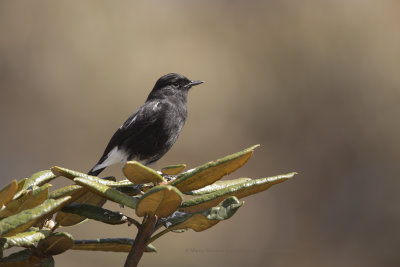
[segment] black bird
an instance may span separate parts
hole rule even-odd
[[[96,165],[87,174],[96,176],[108,166],[118,163],[125,163],[126,161],[135,160],[145,165],[153,163],[160,159],[172,146],[175,142],[185,123],[187,116],[187,97],[189,89],[193,86],[203,83],[203,81],[191,80],[182,75],[174,73],[170,73],[159,78],[144,104],[133,114],[127,120],[114,134],[108,144],[102,156]]]

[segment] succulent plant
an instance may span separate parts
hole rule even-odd
[[[54,266],[54,256],[62,253],[70,249],[77,250],[129,252],[125,266],[136,266],[142,257],[143,252],[156,252],[155,248],[151,243],[165,234],[190,229],[198,232],[203,231],[233,216],[244,203],[238,199],[261,192],[276,184],[292,178],[296,172],[261,179],[240,178],[232,180],[219,180],[224,176],[233,172],[245,164],[254,152],[257,145],[220,159],[212,161],[190,170],[184,172],[185,164],[167,166],[159,172],[137,162],[127,162],[123,169],[126,179],[119,181],[112,177],[101,178],[56,166],[49,170],[41,171],[19,181],[13,180],[0,191],[0,248],[3,256],[4,250],[13,247],[20,247],[24,249],[0,259],[0,266]],[[136,238],[103,238],[91,240],[75,240],[69,233],[57,231],[61,227],[76,225],[88,219],[112,225],[123,224],[137,226]],[[108,200],[135,210],[137,218],[131,218],[119,212],[105,209],[101,206]],[[50,192],[50,181],[58,177],[70,178],[74,184]],[[136,220],[142,217],[142,222]]]

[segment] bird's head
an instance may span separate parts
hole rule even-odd
[[[189,89],[193,86],[195,86],[203,83],[203,81],[197,80],[191,80],[184,76],[180,74],[173,73],[169,73],[159,78],[156,83],[149,96],[149,98],[161,98],[171,96],[182,96],[186,97]]]

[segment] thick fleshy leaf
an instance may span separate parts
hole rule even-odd
[[[117,190],[130,196],[134,196],[140,194],[145,187],[147,185],[137,185],[131,184],[133,185],[127,185],[125,186],[113,187]]]
[[[90,177],[94,177],[96,176],[91,176],[84,173],[79,172],[68,169],[62,167],[56,166],[54,166],[49,169],[56,175],[61,176],[71,179],[73,179],[77,177],[86,177],[84,178]]]
[[[44,185],[38,188],[33,190],[32,195],[33,196],[26,201],[25,201],[18,210],[19,211],[32,208],[37,206],[41,204],[46,200],[48,199],[49,192],[49,188],[53,185],[49,184],[44,184]]]
[[[71,196],[82,188],[82,186],[76,185],[71,185],[69,186],[63,187],[54,191],[53,191],[49,194],[49,198],[54,199],[56,199],[67,196]]]
[[[12,199],[14,200],[17,199],[27,192],[27,190],[25,189],[23,189],[23,187],[25,184],[25,183],[28,179],[29,178],[25,178],[18,181],[18,187],[17,191],[13,197]]]
[[[17,191],[18,191],[22,190],[25,183],[28,179],[29,178],[24,178],[18,181],[18,187]]]
[[[40,171],[34,174],[29,178],[27,180],[24,184],[23,189],[27,189],[32,186],[37,185],[35,186],[40,186],[48,182],[57,177],[57,175],[56,175],[49,170],[43,170],[45,171]]]
[[[88,189],[92,192],[110,200],[134,209],[135,209],[138,201],[135,197],[131,197],[117,190],[90,180],[82,178],[75,178],[74,181],[78,184]]]
[[[18,181],[18,187],[17,191],[18,191],[22,190],[25,183],[28,179],[29,178],[24,178]]]
[[[170,165],[165,167],[161,169],[161,172],[166,175],[176,175],[182,172],[183,170],[186,166],[186,164],[178,164],[176,165]]]
[[[112,211],[99,207],[86,204],[76,203],[71,203],[70,205],[66,206],[62,209],[63,212],[68,213],[76,214],[91,219],[105,223],[114,225],[118,224],[122,224],[127,222],[127,217],[120,213],[121,212],[116,212]]]
[[[50,231],[43,230],[41,231],[33,231],[20,233],[16,235],[10,237],[6,237],[0,238],[0,247],[4,249],[10,248],[13,247],[26,247],[26,248],[36,245],[34,244],[42,239],[43,239],[50,234]]]
[[[202,195],[214,192],[221,189],[225,188],[229,186],[245,182],[253,179],[249,178],[237,178],[239,179],[218,181],[212,184],[197,190],[196,190],[184,193],[188,195]]]
[[[106,201],[105,199],[98,195],[88,191],[84,188],[82,188],[72,193],[71,197],[72,197],[68,204],[66,206],[70,205],[73,201],[80,201],[75,203],[84,203],[90,205],[97,206],[101,207]],[[86,217],[74,214],[67,213],[60,211],[59,211],[56,216],[55,221],[61,226],[70,226],[75,225],[85,220],[87,218]]]
[[[54,264],[54,260],[51,256],[43,258],[38,257],[32,253],[31,249],[26,249],[12,254],[7,257],[0,259],[0,266],[3,267],[29,267],[33,266],[38,267],[54,267],[55,263]]]
[[[272,177],[256,179],[233,185],[227,187],[205,195],[195,198],[189,200],[182,203],[180,211],[189,212],[196,212],[204,210],[216,205],[224,199],[230,196],[235,196],[239,198],[245,197],[254,194],[261,192],[269,188],[274,185],[285,181],[293,177],[297,173],[293,172],[288,174],[280,175]]]
[[[75,240],[73,245],[72,250],[80,250],[99,251],[122,252],[129,252],[134,242],[134,239],[124,238],[110,238],[106,239],[84,240]],[[155,247],[150,244],[145,247],[145,252],[157,252]]]
[[[28,179],[29,178],[25,178],[18,181],[18,186],[17,193],[13,196],[13,200],[18,198],[22,195],[25,190],[23,190],[23,188],[25,184],[25,183]]]
[[[0,210],[0,218],[4,218],[12,215],[16,213],[17,213],[19,207],[30,198],[32,197],[33,191],[31,190],[23,190],[23,192],[21,195],[21,197],[10,202]]]
[[[224,176],[229,174],[236,170],[245,164],[251,156],[255,148],[260,145],[256,145],[236,153],[214,161],[205,164],[187,172],[181,174],[170,184],[176,187],[182,192],[186,192],[191,191],[202,188],[215,182],[220,179]]]
[[[11,267],[26,267],[31,266],[30,263],[30,258],[32,254],[32,252],[28,249],[24,249],[26,250],[19,251],[8,256],[4,258],[0,259],[0,266]]]
[[[137,205],[136,214],[141,217],[147,214],[151,214],[156,215],[160,217],[167,217],[171,215],[180,205],[182,201],[182,194],[179,190],[172,186],[166,185],[160,185],[154,187],[144,194],[140,199]]]
[[[112,187],[127,185],[131,184],[129,181],[125,180],[119,182],[115,182],[115,178],[113,177],[109,177],[101,178],[83,173],[64,168],[57,166],[53,166],[55,167],[50,168],[53,173],[59,176],[62,176],[72,180],[77,177],[86,179],[105,185]]]
[[[72,248],[73,244],[73,238],[70,234],[63,232],[56,232],[58,233],[53,233],[38,243],[36,251],[39,255],[57,255],[62,253],[71,248]]]
[[[49,256],[45,258],[40,258],[40,260],[38,264],[34,266],[37,267],[35,266],[46,267],[53,267],[55,266],[55,262],[53,257],[51,256]]]
[[[25,210],[17,214],[7,217],[0,221],[0,235],[3,237],[7,237],[15,235],[24,231],[41,219],[46,217],[54,213],[64,205],[65,205],[71,197],[66,197],[56,200],[51,199],[47,200],[41,205],[37,207],[31,209]]]
[[[148,242],[153,242],[160,237],[165,234],[171,231],[179,233],[188,229],[192,229],[197,232],[203,231],[215,225],[220,221],[228,219],[234,215],[238,209],[242,206],[244,202],[240,202],[236,197],[229,197],[222,202],[217,206],[206,210],[201,212],[192,213],[180,212],[176,212],[162,223],[168,228],[151,237],[151,238]]]
[[[52,172],[60,176],[62,176],[72,180],[77,177],[82,178],[88,179],[92,181],[96,182],[100,184],[106,185],[110,187],[119,187],[130,186],[134,185],[131,181],[127,180],[127,179],[116,182],[115,179],[114,177],[109,177],[99,178],[95,176],[88,175],[84,173],[79,172],[64,168],[56,166],[55,166],[51,168]]]
[[[211,208],[199,213],[186,213],[180,217],[174,218],[167,222],[173,224],[167,229],[174,230],[185,229],[190,228],[197,232],[205,230],[215,225],[220,221],[228,219],[234,215],[238,209],[242,206],[244,202],[240,202],[236,197],[229,197],[219,204],[218,206]]]
[[[0,191],[0,207],[1,207],[11,201],[18,188],[18,184],[16,180],[14,180],[11,182]]]
[[[81,186],[77,185],[71,185],[59,189],[50,193],[49,198],[56,199],[66,196],[72,196],[69,202],[66,206],[76,200],[83,196],[88,196],[86,197],[95,196],[97,200],[98,196],[89,192],[91,194],[87,194],[87,190]],[[66,213],[59,211],[56,216],[55,221],[61,226],[71,226],[81,222],[87,218],[77,215]],[[90,199],[85,199],[85,201],[90,202]]]
[[[22,211],[25,210],[33,208],[40,205],[41,204],[48,198],[50,184],[46,184],[42,186],[33,190],[28,190],[26,194],[21,197],[10,202],[5,206],[5,208],[0,211],[0,218],[2,218],[7,217]]]
[[[81,216],[72,214],[66,213],[59,211],[56,216],[55,221],[57,223],[61,226],[66,227],[75,225],[80,223],[86,220],[86,217]]]
[[[135,184],[139,184],[152,183],[157,184],[163,182],[165,182],[164,178],[156,171],[135,161],[131,161],[127,162],[123,169],[123,172],[126,178]]]
[[[65,188],[65,191],[71,191],[71,197],[70,203],[74,202],[96,206],[100,207],[103,206],[106,201],[106,199],[100,196],[89,191],[85,188],[80,186],[79,185],[74,185],[68,188]],[[61,211],[57,215],[55,221],[61,226],[71,226],[79,223],[85,220],[86,217],[74,214],[68,214]],[[107,177],[103,179],[98,178],[94,176],[89,176],[85,174],[81,174],[83,175],[82,179],[87,179],[93,181],[97,181],[103,183],[114,182],[115,178],[113,177]],[[126,184],[125,182],[123,183],[117,183],[120,184]],[[76,187],[78,186],[81,188],[79,189]],[[75,189],[71,188],[75,186]]]

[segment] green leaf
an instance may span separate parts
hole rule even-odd
[[[90,180],[88,179],[79,178],[75,178],[74,181],[78,184],[88,189],[92,192],[110,200],[134,209],[135,209],[138,201],[136,198],[132,197],[120,192],[117,190]]]
[[[94,194],[90,192],[88,192],[86,188],[83,188],[76,191],[71,194],[71,199],[68,203],[67,206],[71,204],[74,200],[78,203],[84,203],[89,205],[98,206],[102,206],[106,201],[105,199],[96,194]],[[56,216],[55,221],[61,226],[70,226],[75,225],[85,220],[87,218],[86,217],[78,215],[66,213],[59,211]]]
[[[0,235],[3,237],[7,237],[15,235],[24,231],[41,219],[46,217],[54,213],[64,205],[65,205],[71,197],[66,197],[56,200],[48,199],[41,205],[37,207],[31,209],[25,210],[17,214],[7,217],[0,221]]]
[[[18,184],[16,180],[14,180],[11,182],[0,191],[0,207],[1,207],[11,201],[18,188]]]
[[[216,191],[212,193],[207,194],[200,197],[194,198],[182,203],[180,211],[189,212],[194,212],[201,211],[216,205],[218,203],[224,199],[230,196],[235,196],[239,198],[245,197],[254,194],[261,192],[269,188],[274,185],[285,181],[293,177],[297,173],[293,172],[292,173],[271,177],[252,180],[229,186],[225,188]]]
[[[220,221],[228,219],[234,215],[238,209],[242,206],[244,202],[240,202],[236,197],[229,197],[222,202],[217,206],[211,208],[199,213],[188,213],[180,218],[172,219],[168,222],[172,224],[168,229],[171,231],[174,230],[185,229],[190,228],[197,232],[205,230],[215,225]]]
[[[120,213],[112,211],[99,207],[86,204],[76,203],[71,203],[70,205],[66,206],[62,209],[63,212],[68,213],[76,214],[84,217],[105,223],[114,225],[118,224],[122,224],[127,222],[127,217]]]
[[[5,208],[0,211],[0,218],[2,218],[7,217],[22,211],[25,210],[30,209],[39,205],[43,203],[48,197],[49,190],[50,184],[46,184],[42,186],[33,190],[28,190],[26,194],[22,195],[21,197],[10,202],[5,206]]]
[[[70,202],[77,202],[100,207],[103,206],[106,201],[104,198],[96,194],[90,192],[85,188],[78,185],[73,185],[61,189],[60,191],[54,193],[51,197],[62,195],[71,195],[71,199]],[[61,226],[71,226],[79,223],[85,220],[86,217],[73,214],[69,214],[59,211],[55,219],[55,221]],[[85,174],[82,174],[82,179],[87,179],[93,181],[97,181],[101,183],[106,183],[113,182],[106,179],[116,179],[113,177],[107,177],[103,179],[100,179],[94,176],[89,176]],[[123,185],[127,184],[126,181],[122,181],[117,184],[119,185]],[[61,168],[62,171],[76,173],[76,172]]]
[[[35,265],[35,267],[37,266],[44,267],[53,267],[55,266],[55,262],[53,258],[53,257],[50,256],[45,258],[40,258],[40,261],[38,265]]]
[[[23,189],[23,187],[28,179],[29,178],[25,178],[18,181],[18,187],[17,192],[13,197],[12,199],[14,200],[19,198],[21,195],[25,194],[27,190]]]
[[[154,187],[144,194],[139,200],[137,205],[136,214],[141,217],[147,214],[151,214],[156,215],[160,217],[167,217],[170,215],[178,208],[182,201],[182,194],[179,190],[172,186],[166,185],[160,185]]]
[[[239,168],[245,164],[251,156],[255,148],[260,145],[256,145],[236,153],[217,160],[205,164],[187,172],[181,174],[170,184],[176,187],[182,192],[186,192],[191,191],[202,188],[215,182],[220,179],[224,176],[231,173]]]
[[[117,187],[113,187],[117,190],[130,196],[134,196],[139,194],[141,193],[143,188],[144,188],[144,185],[133,185],[134,184],[130,185]]]
[[[72,180],[77,177],[87,179],[104,185],[116,187],[117,186],[127,185],[127,183],[131,183],[125,180],[120,182],[114,182],[115,178],[112,177],[113,179],[112,180],[104,178],[105,179],[103,179],[83,173],[64,168],[56,166],[55,166],[51,168],[50,168],[53,173],[59,176],[62,176]],[[107,178],[111,178],[111,177],[107,177]]]
[[[11,254],[7,257],[0,259],[0,266],[18,267],[24,267],[31,266],[30,263],[30,258],[32,254],[32,252],[28,249],[27,249]]]
[[[140,184],[151,183],[149,182],[156,184],[163,182],[165,182],[164,178],[158,173],[154,170],[135,161],[128,161],[124,167],[123,172],[126,178],[135,184]]]
[[[26,247],[26,248],[36,245],[34,244],[42,239],[43,239],[50,234],[50,231],[43,230],[41,231],[33,231],[20,233],[10,237],[6,237],[0,238],[0,246],[4,249],[10,248],[13,247]]]
[[[3,267],[29,267],[33,266],[36,267],[54,267],[55,263],[54,264],[54,260],[51,256],[49,257],[41,258],[35,255],[33,255],[32,251],[30,249],[26,249],[12,254],[7,257],[0,259],[0,266]]]
[[[72,250],[81,250],[100,251],[123,252],[129,252],[134,242],[134,239],[122,238],[110,238],[106,239],[84,240],[75,240],[73,245]],[[145,247],[145,252],[157,252],[155,247],[150,244]]]
[[[186,164],[178,164],[174,165],[170,165],[165,167],[161,169],[161,172],[166,175],[175,175],[181,173],[186,166]]]
[[[34,189],[32,193],[32,197],[28,199],[23,203],[22,204],[18,210],[18,212],[22,211],[23,210],[32,208],[37,206],[41,204],[46,200],[48,199],[49,191],[50,186],[51,188],[51,184],[44,184],[44,185],[38,188]]]
[[[21,197],[10,202],[0,210],[0,218],[4,218],[12,215],[16,213],[21,205],[25,202],[26,202],[27,199],[32,197],[33,191],[31,190],[23,190],[23,194],[21,194]]]
[[[43,170],[45,171],[40,171],[34,174],[29,178],[27,180],[24,184],[23,187],[23,189],[27,189],[32,186],[40,186],[48,182],[57,177],[58,176],[54,174],[49,170]]]
[[[25,183],[28,179],[29,178],[25,178],[18,181],[18,187],[17,192],[22,190]]]
[[[240,202],[236,197],[229,197],[222,202],[217,206],[206,210],[201,212],[192,213],[180,212],[175,212],[171,217],[167,218],[164,224],[168,228],[152,236],[148,243],[153,242],[160,237],[165,234],[171,231],[179,233],[187,229],[192,229],[197,232],[203,231],[215,225],[220,221],[228,219],[234,215],[238,209],[242,206],[244,202]]]
[[[186,194],[189,195],[202,195],[214,192],[227,187],[233,185],[245,182],[252,180],[251,178],[237,178],[239,179],[218,181],[212,184],[197,190],[196,190],[184,193]]]
[[[54,199],[56,199],[67,196],[71,196],[82,188],[82,186],[76,185],[71,185],[69,186],[63,187],[54,191],[53,191],[49,194],[49,198]]]
[[[35,252],[36,253],[40,255],[47,255],[45,256],[53,255],[57,255],[62,253],[71,248],[72,248],[73,244],[73,238],[70,234],[63,232],[56,232],[58,233],[53,233],[38,243],[37,248]]]

